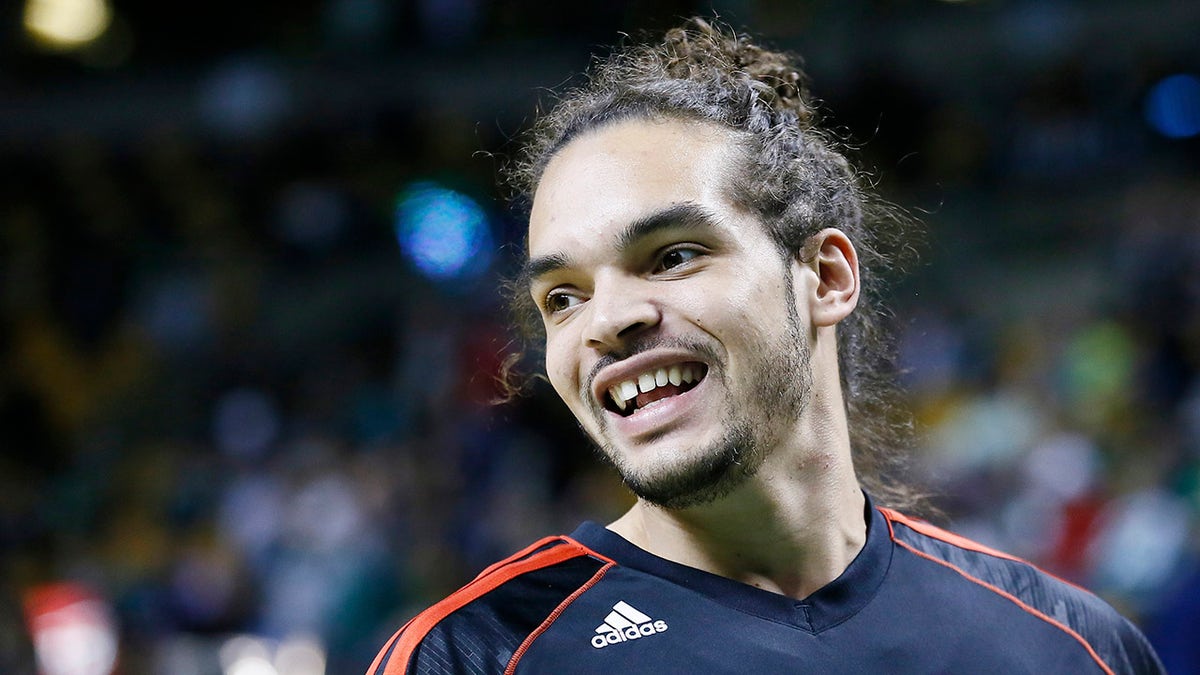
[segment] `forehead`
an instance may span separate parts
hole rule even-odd
[[[529,253],[531,257],[576,248],[609,236],[634,221],[679,204],[690,203],[718,212],[728,208],[727,180],[735,166],[738,148],[735,133],[711,122],[633,119],[609,124],[579,135],[558,151],[545,168],[535,194],[529,224]]]

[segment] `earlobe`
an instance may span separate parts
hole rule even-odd
[[[860,282],[857,253],[852,243],[842,230],[828,228],[812,236],[806,249],[814,253],[808,264],[816,273],[816,286],[810,292],[810,315],[815,326],[833,326],[850,314],[857,304],[860,291]]]

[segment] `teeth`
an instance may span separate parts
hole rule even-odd
[[[643,393],[647,393],[657,387],[653,373],[644,373],[638,377],[638,389]]]
[[[678,386],[684,383],[691,383],[698,379],[698,373],[691,365],[683,364],[677,364],[666,368],[660,368],[654,371],[643,373],[636,380],[627,380],[609,388],[608,394],[620,410],[624,411],[629,407],[630,403],[639,393],[647,393],[658,387],[670,384]]]
[[[619,394],[620,385],[615,385],[609,389],[609,394],[621,411],[623,411],[627,408],[626,398]]]

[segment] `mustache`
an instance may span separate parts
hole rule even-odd
[[[656,349],[665,348],[690,352],[697,355],[711,366],[718,362],[718,355],[715,349],[707,343],[696,340],[674,337],[648,337],[631,340],[623,350],[603,354],[592,367],[582,385],[583,397],[586,400],[596,377],[600,371],[609,366],[639,354]]]

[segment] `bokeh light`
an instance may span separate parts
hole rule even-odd
[[[430,277],[439,280],[474,277],[488,269],[492,261],[493,237],[486,213],[476,201],[467,195],[430,181],[418,181],[408,186],[397,198],[394,225],[400,246],[421,272]]]
[[[25,599],[27,619],[40,671],[43,675],[111,675],[115,670],[118,657],[118,638],[116,621],[109,602],[87,586],[77,582],[66,581],[41,585],[29,591]]]
[[[324,675],[326,671],[326,657],[324,648],[317,639],[308,635],[292,635],[279,642],[252,635],[235,635],[228,638],[220,648],[219,657],[222,675]]]
[[[112,9],[106,0],[28,0],[24,13],[24,29],[40,44],[48,48],[66,50],[82,47],[96,40],[108,29],[113,17]]]
[[[1145,104],[1145,116],[1147,121],[1155,131],[1164,136],[1174,139],[1188,138],[1200,134],[1200,78],[1192,74],[1175,74],[1160,80],[1148,93]]]

